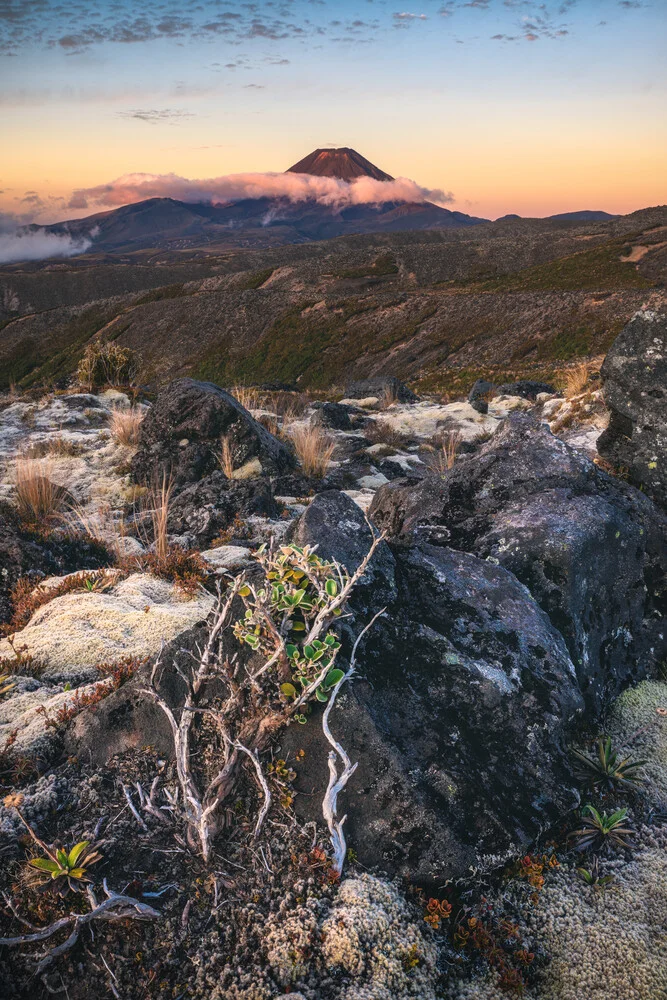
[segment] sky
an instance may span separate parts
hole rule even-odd
[[[239,3],[228,0],[0,0],[0,223],[48,222],[84,216],[157,191],[191,199],[239,191],[263,184],[317,147],[350,145],[393,176],[414,182],[414,190],[452,209],[491,219],[510,212],[532,217],[588,208],[623,213],[667,201],[667,0],[333,0],[261,0]]]

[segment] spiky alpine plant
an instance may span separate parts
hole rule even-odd
[[[582,826],[570,834],[570,838],[576,850],[583,852],[589,849],[598,850],[609,848],[616,848],[629,849],[634,846],[632,838],[634,832],[630,826],[626,824],[628,810],[623,808],[609,814],[605,811],[599,812],[593,805],[587,804],[582,811]]]
[[[597,754],[594,758],[577,750],[573,751],[576,760],[576,772],[578,777],[594,787],[610,791],[617,787],[636,788],[642,783],[643,779],[640,772],[647,762],[643,760],[634,760],[629,756],[619,759],[619,753],[613,748],[611,737],[599,737]]]
[[[58,848],[53,852],[48,850],[48,857],[38,857],[30,859],[28,865],[41,883],[44,889],[53,888],[59,895],[65,895],[69,890],[78,891],[84,889],[84,884],[90,881],[86,873],[89,867],[101,859],[102,855],[98,851],[90,849],[90,844],[87,840],[78,843],[68,851]]]

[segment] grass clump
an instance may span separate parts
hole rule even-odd
[[[75,457],[79,456],[84,450],[83,445],[79,443],[68,440],[60,435],[56,437],[32,443],[22,454],[22,457],[28,459],[40,459],[51,456],[56,458]]]
[[[138,447],[142,421],[144,417],[144,411],[136,407],[124,410],[117,408],[113,409],[110,417],[109,428],[112,438],[119,444],[129,447]]]
[[[462,439],[460,432],[451,431],[442,433],[436,440],[435,450],[432,454],[428,456],[426,463],[431,472],[439,476],[443,476],[447,472],[453,468]]]
[[[18,457],[15,464],[15,478],[16,502],[20,519],[24,525],[44,527],[64,508],[69,492],[62,486],[52,480],[53,467],[51,462]]]
[[[364,438],[373,444],[384,444],[397,449],[403,448],[407,446],[411,440],[409,435],[398,430],[390,421],[381,419],[376,419],[371,421],[364,427],[363,432]]]
[[[308,424],[300,424],[292,426],[288,426],[285,439],[292,443],[298,460],[306,475],[320,478],[325,475],[335,448],[335,443],[332,437],[316,425]]]

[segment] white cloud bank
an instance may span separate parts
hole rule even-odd
[[[25,231],[16,231],[12,233],[0,233],[0,264],[43,259],[53,257],[69,257],[82,253],[90,247],[93,242],[88,238],[75,240],[69,234],[55,234],[38,229]]]
[[[349,182],[335,178],[286,172],[288,173],[249,173],[233,174],[211,179],[192,180],[173,174],[160,175],[141,173],[129,174],[103,185],[75,191],[69,203],[71,209],[83,209],[95,206],[112,208],[156,197],[166,197],[189,203],[223,204],[244,199],[283,198],[291,202],[314,201],[322,205],[339,208],[361,204],[375,204],[391,201],[425,202],[430,201],[442,204],[453,201],[453,195],[439,190],[427,189],[406,178],[398,178],[392,181],[380,181],[367,177],[361,177]]]

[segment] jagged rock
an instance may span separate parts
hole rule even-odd
[[[231,524],[237,515],[242,518],[251,515],[257,515],[274,518],[279,516],[280,510],[274,498],[269,481],[264,478],[248,480],[228,480],[220,469],[200,480],[182,489],[170,505],[168,521],[168,532],[175,535],[189,535],[199,547],[205,546]]]
[[[299,545],[318,545],[317,554],[326,559],[333,559],[345,567],[349,573],[354,572],[370,548],[372,541],[371,529],[358,505],[344,493],[332,489],[318,494],[290,531],[289,542]],[[372,563],[359,583],[355,593],[356,607],[377,603],[378,607],[396,598],[394,559],[387,544],[383,542],[379,547]]]
[[[463,875],[470,866],[490,865],[489,857],[520,849],[576,802],[565,746],[565,734],[584,706],[574,670],[563,639],[527,591],[509,571],[471,555],[423,543],[411,548],[394,547],[395,597],[362,644],[359,657],[360,680],[339,699],[331,714],[331,730],[359,766],[347,787],[341,807],[348,815],[347,836],[361,863],[412,879],[418,884]],[[298,767],[296,809],[302,819],[314,819],[320,811],[329,751],[316,713],[305,727],[290,727],[282,737],[282,756],[306,750]],[[381,604],[359,606],[354,600],[356,633]],[[338,542],[338,557],[347,557]]]
[[[289,449],[257,422],[232,395],[212,383],[183,378],[175,381],[162,391],[142,422],[139,447],[132,461],[132,475],[136,482],[151,485],[156,481],[161,482],[163,475],[171,476],[175,488],[195,482],[220,466],[221,438],[226,438],[229,444],[234,469],[238,469],[253,459],[258,459],[263,473],[280,474],[294,467],[295,461]]]
[[[494,384],[483,379],[478,379],[474,384],[471,389],[468,396],[468,401],[473,408],[478,412],[484,415],[488,413],[488,400],[485,398],[494,390]]]
[[[525,399],[533,401],[537,399],[537,396],[543,393],[552,394],[556,392],[556,388],[549,384],[532,380],[521,380],[514,382],[501,384],[496,387],[497,393],[503,395],[518,396]]]
[[[348,408],[340,404],[331,402],[324,402],[314,405],[315,411],[311,418],[311,423],[315,425],[338,430],[351,431],[352,427]]]
[[[645,310],[635,315],[613,344],[601,368],[604,398],[610,413],[609,424],[596,443],[599,453],[615,465],[627,467],[630,481],[641,488],[658,503],[667,508],[667,315]]]
[[[459,460],[443,477],[428,477],[418,485],[393,482],[378,491],[371,508],[371,519],[391,536],[406,540],[419,538],[475,554],[510,569],[530,592],[565,638],[585,696],[598,709],[606,699],[647,674],[665,655],[665,631],[662,619],[667,591],[664,573],[667,520],[645,495],[600,471],[591,460],[551,435],[547,427],[526,416],[513,415],[499,432],[476,455]]]
[[[352,382],[345,387],[345,399],[364,399],[372,397],[381,398],[387,394],[391,394],[399,403],[413,403],[418,401],[418,397],[400,380],[392,376],[379,376]]]

